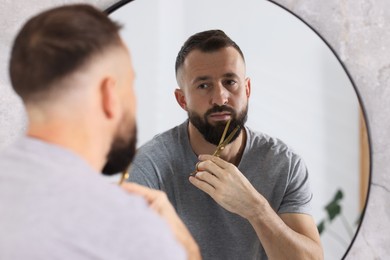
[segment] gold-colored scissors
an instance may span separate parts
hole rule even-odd
[[[219,157],[221,152],[225,147],[231,140],[240,128],[240,127],[238,124],[236,127],[229,135],[225,140],[225,137],[230,125],[231,119],[229,119],[224,129],[224,131],[221,137],[219,144],[216,149],[212,155],[218,157]],[[194,172],[190,173],[190,176],[195,176],[198,171],[198,166],[199,162],[198,161],[195,168],[196,168]]]
[[[120,181],[119,179],[118,185],[120,185],[126,180],[129,178],[129,167],[131,166],[127,167],[123,172],[122,170]]]

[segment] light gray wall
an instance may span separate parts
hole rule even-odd
[[[358,90],[362,96],[363,104],[366,108],[372,143],[372,179],[366,213],[358,236],[349,253],[347,259],[386,259],[390,254],[390,235],[388,231],[390,227],[390,211],[388,206],[390,197],[390,169],[389,165],[390,159],[390,85],[390,2],[386,0],[330,0],[326,1],[292,0],[278,0],[277,2],[288,8],[302,18],[318,31],[330,43],[341,58],[352,76]]]
[[[390,160],[390,140],[389,136],[390,124],[390,87],[390,49],[390,4],[389,0],[330,0],[326,1],[318,0],[277,0],[276,2],[284,6],[302,18],[318,31],[333,47],[339,55],[349,71],[361,96],[368,115],[368,122],[371,133],[373,162],[372,180],[367,210],[363,223],[357,238],[346,259],[385,259],[390,253],[389,247],[390,237],[388,230],[390,230],[390,211],[386,202],[390,199],[390,168],[387,164]],[[0,14],[2,18],[0,25],[1,36],[0,49],[0,148],[13,140],[17,135],[22,133],[25,126],[25,117],[19,99],[15,96],[10,87],[7,70],[9,51],[13,37],[23,22],[33,14],[46,8],[66,3],[77,2],[84,2],[93,4],[103,9],[118,1],[108,0],[85,1],[57,0],[43,0],[39,1],[5,1],[0,6]]]
[[[13,92],[11,88],[8,73],[8,64],[11,44],[16,34],[24,22],[33,15],[45,9],[56,6],[68,3],[77,3],[82,2],[92,4],[103,9],[107,8],[117,1],[109,0],[86,0],[82,1],[68,0],[41,0],[23,1],[2,1],[0,5],[0,16],[1,18],[0,27],[1,34],[0,39],[0,76],[0,148],[1,148],[8,144],[24,131],[26,124],[26,117],[20,100]]]

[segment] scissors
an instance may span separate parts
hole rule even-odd
[[[121,177],[118,183],[120,185],[126,180],[129,178],[129,171],[128,173],[129,167],[128,167],[121,173]]]
[[[224,131],[221,137],[219,144],[216,149],[212,155],[218,157],[220,156],[220,154],[225,147],[231,140],[240,128],[240,127],[238,124],[236,127],[229,135],[225,140],[225,138],[227,131],[228,130],[230,125],[231,119],[229,119],[224,129]],[[190,173],[190,176],[195,176],[198,171],[198,164],[200,163],[199,161],[196,165],[196,169],[194,172]]]

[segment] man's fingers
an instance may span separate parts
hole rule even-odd
[[[215,189],[220,182],[220,181],[217,176],[213,174],[213,171],[198,171],[195,177],[200,180],[209,184]]]
[[[224,173],[224,169],[219,166],[213,162],[209,160],[205,160],[207,161],[202,161],[200,162],[198,167],[200,172],[202,171],[206,171],[213,175],[217,178],[222,180]]]
[[[156,196],[156,191],[147,187],[134,183],[128,182],[124,182],[126,183],[121,184],[121,187],[127,191],[141,196],[145,198],[149,204],[150,203],[154,200],[154,199]]]
[[[200,161],[204,161],[209,160],[216,164],[218,166],[223,169],[227,168],[229,165],[229,163],[218,157],[206,154],[202,154],[204,155],[199,155],[198,158]]]
[[[214,193],[215,189],[212,185],[195,177],[190,176],[189,179],[190,182],[195,186],[206,193],[210,195]]]
[[[146,187],[135,183],[129,182],[125,182],[121,184],[121,187],[126,190],[130,192],[138,193],[141,194],[148,193],[148,192],[150,189]]]

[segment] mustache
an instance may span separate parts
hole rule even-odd
[[[233,115],[237,114],[236,113],[236,111],[232,108],[228,106],[224,105],[220,106],[216,105],[210,109],[206,112],[204,116],[206,117],[213,113],[228,112],[229,112]]]

